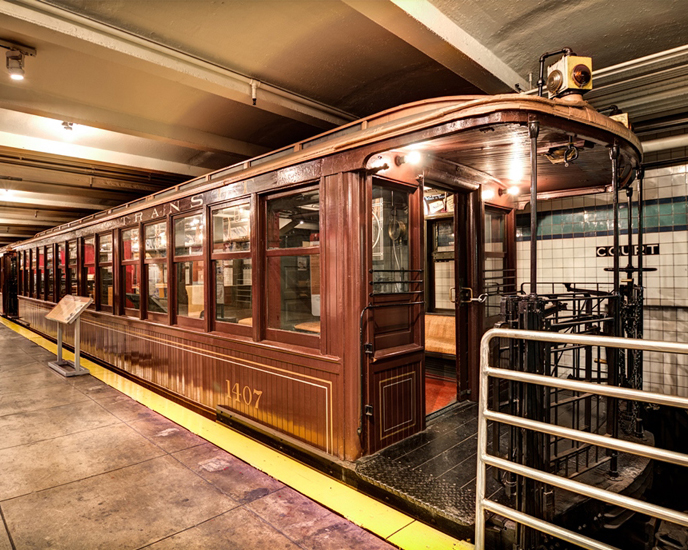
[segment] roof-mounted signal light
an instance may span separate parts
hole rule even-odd
[[[571,76],[572,76],[572,79],[576,85],[582,88],[586,86],[592,79],[592,75],[590,67],[584,64],[578,64],[573,68]]]
[[[588,57],[577,56],[570,54],[564,56],[558,61],[548,68],[547,88],[549,97],[552,98],[559,97],[570,94],[582,94],[592,89],[592,60]]]

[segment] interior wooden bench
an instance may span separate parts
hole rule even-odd
[[[425,314],[425,352],[442,356],[456,356],[456,340],[455,317],[446,315],[437,315]]]

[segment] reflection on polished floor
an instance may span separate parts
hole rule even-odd
[[[426,375],[425,380],[425,401],[426,399],[425,414],[427,415],[444,408],[456,401],[457,395],[457,384],[456,379],[452,379],[433,377]]]
[[[149,409],[93,377],[63,378],[46,366],[56,356],[0,324],[0,538],[0,550],[44,549],[198,549],[221,548],[244,549],[336,549],[351,548],[382,549],[393,548],[387,543]]]

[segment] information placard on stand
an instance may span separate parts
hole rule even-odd
[[[49,367],[66,377],[89,374],[88,370],[80,365],[80,314],[93,302],[92,298],[68,295],[61,299],[59,303],[46,315],[46,319],[58,322],[57,351],[57,360],[49,363]],[[63,359],[62,355],[63,345],[64,326],[74,323],[74,362]]]

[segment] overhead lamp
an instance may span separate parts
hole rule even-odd
[[[6,68],[11,79],[19,81],[24,79],[25,71],[24,72],[25,56],[36,56],[36,52],[35,48],[29,47],[21,44],[6,40],[0,39],[0,47],[6,49]]]
[[[415,150],[403,155],[397,155],[395,158],[395,164],[400,167],[402,164],[407,163],[413,165],[420,163],[422,157],[420,152]]]
[[[62,126],[65,130],[72,131],[73,129],[73,124],[72,122],[64,121],[62,122]]]
[[[490,189],[486,189],[482,191],[481,196],[481,197],[483,201],[487,201],[491,200],[495,197],[495,193],[494,190]]]
[[[514,185],[512,186],[511,186],[506,189],[499,189],[499,194],[500,196],[506,194],[507,194],[513,197],[518,196],[521,192],[519,187],[515,185]]]
[[[11,49],[6,52],[6,65],[10,78],[14,80],[24,80],[24,55],[20,50]]]

